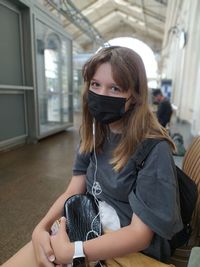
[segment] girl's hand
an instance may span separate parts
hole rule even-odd
[[[32,239],[34,249],[36,258],[37,261],[39,266],[44,267],[52,267],[56,266],[54,264],[55,256],[53,250],[51,246],[50,238],[50,234],[49,233],[45,228],[38,225],[33,232]]]
[[[74,244],[70,242],[69,238],[66,232],[66,221],[65,217],[62,217],[60,222],[60,226],[58,231],[56,235],[51,236],[51,245],[55,254],[55,258],[56,258],[55,262],[58,264],[67,264],[72,262],[72,260],[74,253]]]

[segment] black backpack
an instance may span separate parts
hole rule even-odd
[[[177,178],[179,187],[180,201],[181,216],[184,226],[182,230],[174,235],[172,239],[169,241],[171,249],[171,253],[173,254],[176,248],[180,247],[187,244],[192,233],[191,222],[192,215],[195,207],[198,195],[197,186],[193,180],[189,177],[176,165]],[[144,140],[139,146],[135,154],[135,159],[137,172],[142,169],[145,161],[149,154],[156,144],[157,144],[163,140],[157,139],[149,139]]]

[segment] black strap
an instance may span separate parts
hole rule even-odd
[[[152,150],[155,146],[157,144],[163,140],[159,139],[147,138],[149,139],[146,139],[140,144],[136,150],[134,157],[135,158],[136,168],[138,172],[143,166],[146,159]]]

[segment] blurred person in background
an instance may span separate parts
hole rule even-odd
[[[160,89],[156,89],[154,90],[153,91],[153,96],[154,104],[155,102],[158,106],[156,114],[159,122],[165,128],[170,121],[172,114],[173,110],[170,102],[167,98],[163,96],[162,91]]]

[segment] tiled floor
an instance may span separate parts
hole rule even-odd
[[[40,220],[45,213],[61,192],[65,190],[71,176],[71,168],[75,149],[77,144],[79,122],[78,118],[75,122],[75,127],[59,134],[42,140],[37,144],[23,146],[17,149],[4,153],[0,153],[0,227],[1,231],[0,238],[0,264],[14,253],[30,239],[33,228]],[[173,132],[177,131],[182,132],[186,141],[186,147],[189,143],[188,125],[179,125],[175,123],[172,127]],[[181,164],[182,158],[178,158],[175,160]]]
[[[32,231],[51,205],[61,193],[65,190],[71,176],[71,168],[78,137],[77,130],[72,129],[41,141],[35,145],[26,145],[12,151],[0,154],[0,227],[1,231],[0,238],[0,264],[19,249],[23,245],[30,240]]]

